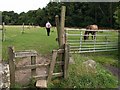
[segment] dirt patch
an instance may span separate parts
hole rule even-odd
[[[31,70],[27,69],[25,70],[20,70],[15,72],[15,77],[16,83],[20,84],[21,85],[27,85],[28,84],[31,77]],[[16,61],[17,68],[19,66],[21,66],[30,65],[31,63],[31,57],[25,57],[27,58],[23,58]],[[50,55],[44,55],[46,56],[38,55],[36,59],[36,63],[39,64],[43,64],[47,62],[50,62]],[[37,75],[42,75],[46,74],[47,70],[46,72],[47,69],[43,67],[41,68],[37,68],[36,71]]]
[[[120,79],[120,69],[116,67],[108,65],[104,65],[104,67],[108,69],[114,76],[118,77],[119,81]]]

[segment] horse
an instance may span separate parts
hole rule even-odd
[[[89,39],[89,36],[90,32],[92,36],[92,40],[96,38],[96,32],[98,31],[90,31],[90,30],[98,30],[98,26],[96,25],[89,25],[86,27],[86,31],[85,30],[84,37],[84,41]],[[88,32],[87,30],[89,30]],[[94,38],[93,39],[93,37],[94,37]]]

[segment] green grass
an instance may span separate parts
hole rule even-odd
[[[114,55],[117,56],[113,53],[114,54],[110,53],[96,53],[98,54],[94,53],[91,54],[89,53],[85,54],[73,54],[72,56],[75,62],[75,64],[70,64],[69,67],[68,74],[69,72],[68,77],[66,80],[56,79],[55,80],[53,79],[52,83],[49,83],[49,86],[52,88],[58,88],[56,87],[61,88],[117,88],[118,86],[118,79],[114,76],[113,76],[111,72],[110,72],[105,68],[101,65],[104,64],[118,65],[117,64],[117,58],[114,57]],[[97,65],[96,64],[96,69],[95,71],[88,68],[87,70],[83,64],[84,61],[91,59],[92,59],[96,61]],[[100,58],[95,58],[98,57]],[[100,59],[101,57],[101,61]]]
[[[24,34],[21,33],[22,29],[22,27],[6,27],[6,39],[3,43],[3,59],[6,60],[7,60],[7,47],[10,46],[14,46],[15,48],[15,50],[28,50],[30,49],[35,50],[39,53],[44,54],[42,55],[46,54],[51,53],[54,48],[55,50],[58,46],[57,42],[55,40],[57,36],[56,31],[56,30],[53,29],[55,28],[52,28],[52,31],[55,30],[53,31],[55,32],[51,32],[51,35],[49,36],[46,35],[46,29],[41,27],[41,28],[39,27],[35,28],[31,28],[30,30],[26,28],[25,27],[25,31]]]
[[[68,77],[66,80],[62,79],[54,79],[49,83],[48,87],[51,88],[113,88],[117,87],[118,81],[116,77],[114,76],[101,65],[111,65],[117,67],[118,67],[118,55],[117,51],[112,51],[110,52],[106,52],[92,53],[78,54],[74,54],[70,55],[74,58],[75,64],[70,64],[69,67],[68,72]],[[5,41],[2,43],[3,47],[2,56],[3,54],[3,60],[8,60],[7,55],[7,50],[8,46],[14,46],[15,48],[15,50],[28,50],[30,49],[35,50],[39,53],[43,55],[48,54],[52,54],[52,50],[58,48],[58,45],[56,41],[55,40],[57,36],[57,32],[56,32],[55,28],[52,28],[52,32],[53,31],[49,37],[46,34],[46,29],[42,27],[32,28],[30,30],[26,28],[25,29],[25,33],[23,34],[21,33],[22,29],[22,27],[18,27],[8,26],[6,28],[6,41]],[[82,64],[85,61],[90,59],[93,59],[97,64],[96,69],[96,73],[88,72]],[[33,82],[32,80],[28,86],[35,87],[31,84],[33,84]],[[116,35],[116,33],[112,33],[110,34]],[[17,85],[16,87],[22,87],[18,85]],[[56,72],[58,69],[58,67],[56,67],[57,70],[55,70]],[[113,41],[115,40],[113,39],[112,39]],[[78,33],[80,32],[75,32]],[[73,31],[72,33],[74,33]],[[101,32],[100,34],[102,34]]]

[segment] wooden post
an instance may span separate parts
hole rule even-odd
[[[36,56],[31,56],[31,65],[37,64],[36,63]],[[31,69],[31,75],[32,77],[36,75],[36,67],[35,69]]]
[[[60,22],[61,25],[59,34],[60,36],[60,48],[64,48],[65,41],[64,32],[65,20],[65,15],[66,7],[64,6],[62,6],[61,17],[61,24]]]
[[[59,44],[60,42],[60,47],[58,48],[62,49],[66,49],[64,48],[65,46],[65,33],[64,29],[65,23],[65,15],[66,7],[64,6],[62,6],[61,15],[61,19],[60,26],[61,24],[59,33],[60,37],[59,35],[60,38],[59,41],[60,39]],[[60,54],[59,57],[60,61],[63,61],[64,63],[64,59],[65,53],[64,54]],[[62,70],[62,72],[64,72],[64,68],[65,62],[64,65],[61,66]],[[64,75],[63,74],[63,76],[64,76]]]
[[[33,22],[32,24],[32,29],[33,27]]]
[[[5,26],[4,28],[5,24],[3,21],[2,28],[2,42],[5,41]]]
[[[67,44],[65,44],[65,50],[64,55],[65,53],[64,58],[64,77],[66,80],[67,76],[68,71],[67,73],[68,69],[69,59],[69,45]]]
[[[62,6],[61,10],[62,8],[61,13],[61,18],[60,27],[59,24],[59,18],[60,17],[56,16],[56,23],[58,32],[58,36],[59,40],[58,38],[59,42],[59,49],[64,49],[65,39],[65,38],[64,34],[65,36],[64,32],[65,18],[65,14],[66,8],[67,7],[63,6]],[[58,59],[59,57],[59,61],[63,61],[64,63],[64,54],[59,54]],[[62,72],[64,72],[64,65],[62,65],[61,68],[62,68]]]
[[[57,37],[59,46],[60,48],[60,29],[59,16],[57,14],[55,17],[56,26],[57,30],[58,38]]]
[[[29,24],[29,30],[30,28],[30,22]]]
[[[51,80],[54,69],[54,68],[56,61],[57,54],[57,50],[53,50],[52,60],[50,64],[50,67],[47,80],[48,80],[49,83]]]
[[[10,76],[10,86],[12,89],[15,85],[15,67],[14,54],[12,47],[8,47],[8,58],[9,62]]]
[[[23,24],[22,27],[23,25],[22,33],[23,35],[24,31],[24,22]]]

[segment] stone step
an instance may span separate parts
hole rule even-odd
[[[47,88],[47,80],[38,80],[36,83],[36,87],[39,88]]]

